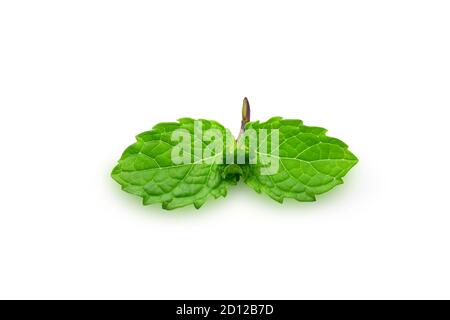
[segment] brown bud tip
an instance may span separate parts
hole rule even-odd
[[[248,99],[245,97],[243,101],[242,114],[242,121],[246,123],[249,122],[250,122],[250,107]]]

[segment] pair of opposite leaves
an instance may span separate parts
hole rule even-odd
[[[244,99],[242,132],[251,128],[257,132],[263,129],[268,130],[279,129],[279,143],[278,147],[279,169],[274,175],[261,174],[261,168],[266,166],[258,156],[256,164],[229,164],[205,163],[201,161],[185,164],[174,164],[171,159],[172,150],[179,142],[172,140],[172,134],[175,130],[182,129],[189,131],[194,140],[194,119],[186,118],[179,119],[178,122],[157,124],[153,129],[136,136],[136,142],[126,149],[111,174],[112,178],[119,183],[124,191],[142,197],[144,205],[161,203],[163,208],[169,210],[190,205],[200,208],[209,197],[226,196],[228,188],[243,178],[244,182],[259,193],[265,193],[281,204],[285,198],[292,198],[301,201],[315,201],[316,195],[324,193],[343,182],[342,178],[359,160],[350,152],[347,145],[338,139],[326,136],[326,128],[305,126],[301,120],[293,120],[274,117],[265,122],[249,122],[250,111],[247,99]],[[220,123],[201,119],[203,129],[218,129],[224,136],[231,135]],[[262,146],[263,141],[258,141],[256,154],[267,149],[268,145]],[[225,160],[227,152],[225,146],[222,153]],[[231,150],[234,154],[237,150]]]

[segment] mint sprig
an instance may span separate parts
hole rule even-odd
[[[169,210],[190,205],[200,208],[210,197],[225,197],[230,186],[234,185],[242,178],[246,184],[259,193],[263,192],[280,203],[286,198],[291,198],[301,201],[315,201],[317,196],[344,182],[342,178],[359,160],[350,152],[347,145],[338,139],[327,136],[324,128],[305,126],[301,120],[290,120],[279,117],[272,118],[265,122],[250,122],[250,107],[246,97],[243,104],[242,125],[240,133],[236,144],[231,133],[216,121],[181,118],[177,122],[159,123],[152,130],[136,135],[136,142],[126,149],[111,174],[112,178],[119,183],[124,191],[142,197],[144,205],[161,203],[163,208]],[[174,137],[174,132],[181,132],[191,138],[187,149],[183,149],[185,162],[174,161],[173,157],[179,150],[179,142]],[[205,139],[205,133],[208,129],[223,138],[223,146],[206,155],[202,150],[207,148],[212,139]],[[245,134],[251,131],[258,139],[256,144],[252,144]],[[264,168],[276,163],[277,170],[267,175]],[[203,131],[200,135],[196,131],[196,123],[201,123]],[[245,154],[245,161],[239,161],[238,153]],[[277,132],[277,142],[269,132]]]

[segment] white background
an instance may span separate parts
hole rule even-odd
[[[450,100],[450,3],[443,1],[188,1],[3,1],[0,5],[0,137],[1,141],[0,220],[0,298],[236,298],[268,299],[283,298],[450,298],[449,112]],[[199,211],[189,207],[168,213],[157,206],[142,207],[139,198],[123,192],[108,175],[125,148],[134,141],[134,136],[161,121],[172,121],[184,116],[214,119],[238,133],[243,96],[249,97],[254,121],[277,115],[328,128],[329,134],[345,141],[360,160],[341,185],[313,203],[287,202],[281,205],[241,184],[230,191],[226,199],[211,200]]]

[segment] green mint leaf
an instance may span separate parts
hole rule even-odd
[[[322,128],[306,126],[299,120],[289,120],[276,117],[264,122],[251,122],[247,124],[246,130],[253,129],[258,133],[264,129],[272,130],[279,129],[278,155],[274,156],[268,153],[273,153],[271,149],[271,135],[267,133],[267,139],[260,139],[258,143],[256,164],[246,164],[248,173],[244,180],[251,187],[259,193],[265,193],[278,202],[282,203],[285,198],[291,198],[301,201],[316,201],[316,195],[324,193],[343,182],[342,178],[359,160],[350,152],[346,144],[338,139],[326,136],[326,130]],[[271,162],[280,166],[274,175],[265,175],[261,173],[261,168],[267,167]],[[266,161],[262,162],[264,155]]]
[[[125,150],[117,165],[111,173],[112,178],[119,183],[124,191],[142,197],[144,205],[161,203],[163,208],[168,210],[191,205],[200,208],[210,196],[216,198],[226,196],[228,186],[236,184],[236,176],[227,175],[224,171],[227,165],[215,163],[205,163],[202,153],[196,153],[197,148],[205,146],[204,136],[195,136],[194,119],[184,118],[172,123],[161,123],[155,126],[150,131],[144,132],[136,136],[136,142]],[[191,151],[188,155],[192,161],[189,163],[173,164],[172,153],[178,142],[173,140],[172,134],[179,129],[185,130],[192,136]],[[215,121],[201,120],[203,129],[217,129],[225,136],[231,134],[224,127]],[[226,158],[225,148],[217,153],[212,152],[213,156],[219,158]]]

